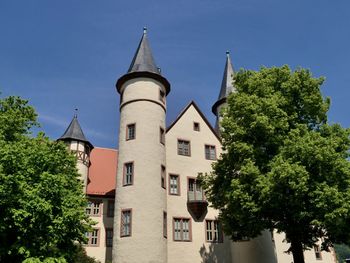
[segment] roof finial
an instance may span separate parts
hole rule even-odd
[[[143,27],[143,34],[146,34],[147,32],[147,27]]]
[[[78,108],[75,108],[75,111],[74,118],[77,118],[78,110]]]

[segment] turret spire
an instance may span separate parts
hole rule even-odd
[[[226,99],[230,93],[232,93],[235,89],[233,84],[234,70],[231,62],[230,53],[229,51],[226,51],[226,62],[220,91],[218,98],[218,99],[212,108],[212,112],[217,116],[218,113],[217,108],[222,104],[226,102]]]

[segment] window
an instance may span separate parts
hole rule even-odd
[[[185,140],[178,140],[178,153],[179,155],[190,156],[190,142]]]
[[[164,211],[163,214],[163,235],[166,239],[167,237],[167,212]]]
[[[159,91],[159,100],[164,103],[165,103],[165,93],[161,88]]]
[[[195,178],[188,178],[188,201],[203,201],[205,200],[204,193],[200,184]]]
[[[164,129],[160,127],[160,143],[164,145],[165,143],[165,130]]]
[[[223,242],[221,228],[219,222],[216,220],[206,220],[206,241],[209,242]]]
[[[131,236],[131,227],[132,213],[131,209],[124,209],[126,210],[122,210],[121,219],[121,237]]]
[[[88,239],[87,246],[99,246],[99,229],[93,229],[92,232],[88,232],[85,234]]]
[[[191,224],[190,219],[184,218],[174,218],[173,221],[173,233],[174,241],[191,241]]]
[[[115,204],[114,200],[108,200],[107,213],[107,217],[114,217],[114,208]]]
[[[132,124],[128,124],[127,127],[126,136],[126,140],[132,140],[136,138],[136,124],[134,123]]]
[[[134,184],[133,183],[133,179],[134,167],[133,162],[129,162],[124,164],[124,171],[123,182],[123,186],[130,185]]]
[[[317,260],[322,260],[322,256],[320,247],[319,245],[316,245],[314,246],[315,256]]]
[[[161,165],[161,187],[165,189],[166,187],[166,170],[165,166]]]
[[[172,195],[180,195],[180,189],[179,185],[180,187],[179,180],[179,175],[171,174],[169,176],[169,194]]]
[[[113,229],[109,228],[106,228],[106,242],[105,240],[106,247],[112,247],[113,245]]]
[[[215,146],[211,145],[205,145],[205,158],[209,160],[216,160],[216,150]]]
[[[198,122],[194,122],[193,125],[193,130],[196,131],[200,131],[200,124]]]
[[[101,205],[101,201],[94,200],[90,200],[89,199],[88,204],[86,208],[86,214],[92,216],[100,216]]]

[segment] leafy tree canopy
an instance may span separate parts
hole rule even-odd
[[[212,174],[203,179],[208,198],[215,208],[220,209],[224,230],[235,240],[245,237],[256,237],[265,229],[275,229],[286,234],[286,240],[291,243],[290,251],[293,255],[295,263],[303,262],[303,249],[311,248],[319,239],[323,240],[322,248],[326,250],[335,242],[350,242],[350,164],[348,160],[350,145],[350,129],[345,129],[337,124],[331,125],[327,124],[327,113],[331,100],[323,98],[319,88],[323,82],[323,78],[314,78],[308,70],[300,69],[292,72],[288,66],[277,68],[263,68],[259,71],[240,70],[234,80],[236,91],[228,97],[228,105],[223,112],[222,129],[222,140],[224,152],[221,159],[214,164]]]
[[[37,124],[35,111],[26,101],[18,97],[9,97],[0,100],[0,256],[1,262],[23,262],[26,258],[28,262],[70,262],[76,251],[75,244],[86,241],[85,234],[90,228],[91,223],[84,211],[86,203],[76,166],[76,160],[74,156],[69,154],[64,144],[51,141],[41,133],[35,138],[30,137],[30,129]]]

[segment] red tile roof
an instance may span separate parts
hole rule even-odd
[[[116,149],[98,148],[97,147],[92,150],[90,157],[91,165],[89,169],[89,178],[87,188],[87,195],[98,195],[113,196],[114,198],[115,192],[116,179],[117,165],[117,160],[118,152]]]

